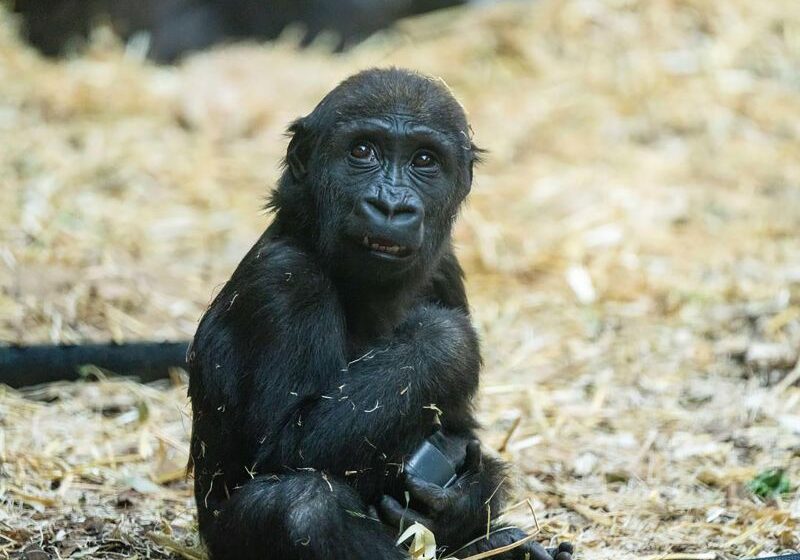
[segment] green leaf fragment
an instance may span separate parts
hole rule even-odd
[[[761,472],[750,481],[747,486],[752,493],[763,498],[770,498],[790,492],[792,487],[790,480],[786,475],[783,469],[776,468],[766,470]]]

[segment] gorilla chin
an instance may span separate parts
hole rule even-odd
[[[377,227],[371,224],[357,223],[360,221],[355,219],[348,231],[349,245],[355,249],[354,253],[357,258],[362,260],[362,264],[373,262],[395,267],[409,265],[419,254],[424,236],[424,226],[422,222],[413,228]],[[365,258],[370,260],[364,262]]]
[[[341,243],[338,257],[334,257],[334,274],[338,277],[354,282],[364,288],[393,285],[406,282],[419,265],[421,254],[421,244],[417,243],[410,247],[396,237],[390,237],[383,233],[382,235],[368,234],[357,236],[350,235]]]

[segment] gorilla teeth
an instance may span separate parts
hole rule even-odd
[[[362,243],[364,246],[376,251],[396,255],[406,251],[406,247],[402,246],[395,245],[387,246],[376,243],[371,241],[368,236],[364,236]]]

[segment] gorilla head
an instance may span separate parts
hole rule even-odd
[[[370,70],[354,75],[332,90],[309,115],[294,122],[288,130],[292,136],[285,161],[286,169],[271,203],[286,226],[301,234],[334,274],[355,281],[364,280],[371,284],[401,282],[429,270],[448,245],[452,223],[472,183],[472,167],[480,152],[471,142],[465,113],[443,82],[407,70],[393,69]]]

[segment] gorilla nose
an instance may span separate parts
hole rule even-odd
[[[412,228],[418,226],[422,220],[423,216],[422,204],[412,199],[404,198],[388,199],[376,196],[366,196],[361,203],[361,213],[376,225],[389,225]]]

